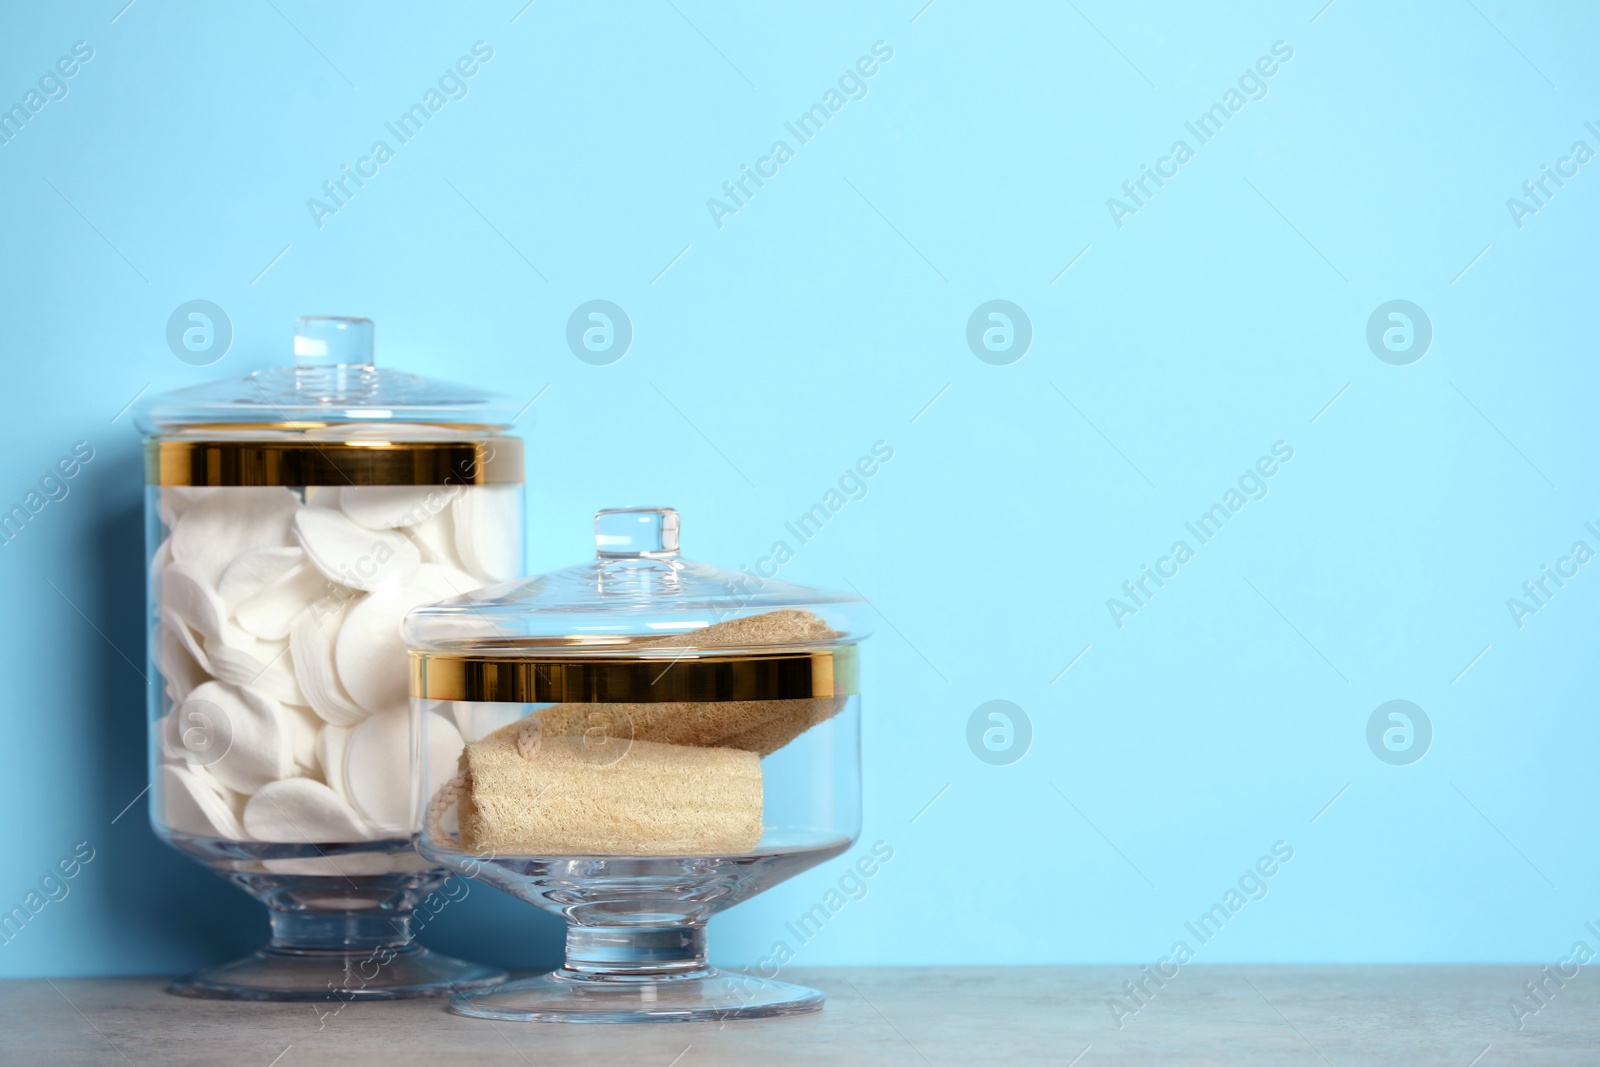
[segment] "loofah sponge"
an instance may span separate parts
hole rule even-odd
[[[838,636],[819,616],[802,609],[783,609],[778,611],[736,619],[649,642],[649,647],[742,648],[758,649],[764,646],[781,645],[798,645],[829,640]]]
[[[627,704],[558,704],[536,713],[546,737],[579,736],[598,727],[610,735],[674,745],[736,748],[766,756],[789,743],[801,733],[837,714],[844,707],[845,697],[788,700]],[[710,649],[805,645],[838,636],[818,616],[800,609],[786,609],[731,621],[649,642],[647,648],[680,647]]]
[[[774,701],[767,703],[780,709],[777,715],[718,741],[721,746],[752,752],[764,757],[787,745],[804,732],[836,715],[844,707],[845,697]]]
[[[518,736],[524,725],[517,722],[467,746],[461,758],[462,785],[457,808],[462,847],[468,852],[507,855],[718,855],[747,853],[758,845],[762,832],[763,796],[759,759],[754,753],[726,748],[690,747],[635,740],[615,762],[600,761],[580,737],[544,737],[539,744],[519,748]]]

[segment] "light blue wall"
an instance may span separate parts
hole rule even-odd
[[[1139,14],[1122,4],[888,4],[540,3],[347,5],[105,1],[0,7],[0,104],[17,101],[80,40],[94,55],[0,152],[5,391],[0,503],[8,507],[80,439],[95,458],[0,554],[7,737],[0,758],[8,814],[0,892],[7,909],[81,840],[96,859],[0,953],[0,975],[168,972],[244,952],[266,934],[259,907],[154,840],[141,805],[112,822],[144,785],[139,441],[123,409],[142,389],[164,390],[280,361],[296,313],[371,315],[385,364],[494,386],[529,400],[531,566],[542,570],[584,558],[597,507],[657,501],[681,508],[688,555],[752,566],[874,441],[895,457],[783,570],[794,581],[860,588],[884,616],[866,664],[866,831],[895,856],[795,959],[802,963],[1154,962],[1278,840],[1294,856],[1196,957],[1206,961],[1557,960],[1600,912],[1593,795],[1600,563],[1591,563],[1519,627],[1506,602],[1581,539],[1597,550],[1595,249],[1600,161],[1591,162],[1519,227],[1506,202],[1580,140],[1600,151],[1600,10],[1582,3],[1222,3]],[[553,962],[556,924],[484,888],[436,921],[432,943],[506,965]],[[478,40],[494,57],[320,229],[305,205]],[[719,919],[716,955],[756,963],[845,869],[841,859]],[[568,314],[595,297],[622,305],[636,334],[621,362],[593,367],[566,348]],[[166,347],[167,317],[192,298],[223,306],[236,335],[221,363],[191,367]],[[1024,308],[1034,339],[1020,362],[991,366],[967,347],[967,317],[992,298]],[[1424,708],[1434,737],[1420,762],[1391,766],[1368,749],[1368,716],[1394,698]],[[1421,361],[1391,366],[1367,347],[1368,316],[1394,298],[1423,307],[1434,335]],[[1033,739],[1023,760],[992,766],[968,749],[968,716],[997,698],[1025,709]],[[1184,529],[1281,440],[1294,457],[1204,546]],[[807,144],[784,129],[880,40],[894,55]],[[1280,40],[1294,53],[1208,144],[1184,129]],[[781,138],[794,157],[719,228],[706,201]],[[1195,556],[1119,628],[1106,601],[1182,538]],[[1195,155],[1119,227],[1106,203],[1181,138]]]

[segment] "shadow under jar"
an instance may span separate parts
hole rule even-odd
[[[568,924],[565,965],[548,974],[454,997],[456,1014],[511,1021],[677,1021],[771,1017],[819,1010],[823,994],[784,982],[714,969],[707,961],[706,924],[713,915],[848,849],[860,830],[858,643],[866,634],[860,600],[679,559],[677,513],[670,509],[616,509],[596,516],[597,559],[587,564],[414,610],[404,626],[412,657],[413,717],[423,760],[421,854],[562,917]]]
[[[151,819],[158,836],[263,902],[271,913],[271,941],[250,956],[178,979],[171,991],[190,996],[254,1000],[388,999],[441,995],[504,981],[499,970],[430,953],[413,942],[412,915],[425,900],[433,912],[451,874],[417,856],[412,740],[401,620],[414,607],[515,578],[522,574],[523,458],[502,402],[488,393],[374,367],[370,320],[304,317],[296,323],[294,364],[157,397],[140,412],[146,439],[149,658],[160,679],[150,690]]]

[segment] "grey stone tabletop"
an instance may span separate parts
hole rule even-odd
[[[704,1067],[708,1065],[1041,1063],[1085,1067],[1158,1063],[1280,1065],[1600,1065],[1600,983],[1583,971],[1564,982],[1537,965],[1514,966],[1191,967],[1159,989],[1150,981],[1142,1005],[1121,988],[1136,972],[1114,967],[798,969],[784,977],[822,989],[829,997],[823,1012],[800,1018],[718,1024],[584,1025],[495,1023],[452,1016],[440,1001],[334,1004],[246,1004],[185,999],[167,995],[162,979],[31,979],[0,982],[0,1064],[56,1067],[81,1065],[291,1067],[318,1063],[352,1067],[453,1063],[518,1066],[626,1064],[630,1067]]]

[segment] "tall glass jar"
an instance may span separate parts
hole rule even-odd
[[[149,656],[156,680],[150,691],[150,815],[157,835],[268,906],[271,942],[248,957],[180,978],[171,989],[184,995],[254,1000],[385,999],[439,994],[503,981],[504,972],[428,952],[413,942],[414,929],[460,894],[449,873],[417,855],[406,655],[399,626],[411,608],[518,577],[522,573],[523,457],[502,401],[486,393],[374,367],[372,322],[353,318],[302,318],[296,323],[293,364],[159,396],[139,413],[146,440]]]
[[[816,1011],[823,994],[762,976],[719,972],[706,961],[706,923],[713,915],[848,849],[860,829],[858,643],[867,633],[861,600],[686,561],[678,553],[679,517],[670,508],[604,510],[596,518],[597,558],[585,564],[415,610],[404,625],[412,656],[413,717],[420,750],[421,854],[562,917],[568,922],[566,964],[551,974],[455,996],[452,1011],[488,1019],[555,1021],[673,1021],[762,1017]]]

